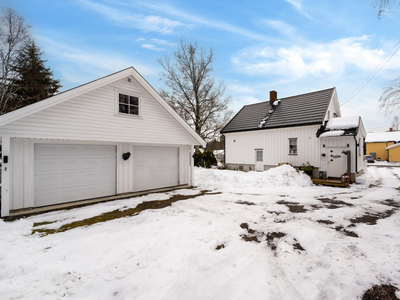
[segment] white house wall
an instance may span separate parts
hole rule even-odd
[[[263,149],[263,156],[264,166],[276,166],[280,163],[288,162],[295,166],[300,166],[308,161],[314,167],[319,168],[320,164],[320,148],[319,140],[316,136],[317,129],[321,126],[315,125],[310,126],[303,126],[286,128],[262,130],[243,132],[225,134],[226,152],[226,164],[255,165],[255,149]],[[297,138],[297,147],[298,155],[289,155],[289,138]]]
[[[199,143],[154,99],[132,78],[130,82],[125,78],[38,112],[5,125],[0,128],[0,135],[13,137],[80,140],[127,142],[142,143],[168,144],[195,145]],[[141,117],[117,114],[118,104],[116,100],[117,91],[140,97],[140,105]]]
[[[14,210],[23,208],[34,207],[34,143],[40,143],[67,144],[83,144],[82,142],[73,141],[28,139],[18,138],[11,138],[10,165],[10,204],[9,209]],[[117,194],[128,193],[133,191],[133,160],[129,158],[126,162],[122,158],[122,153],[131,152],[134,156],[133,147],[138,145],[157,146],[156,144],[117,143],[109,142],[85,142],[84,144],[88,144],[117,145]],[[183,145],[168,145],[179,148],[179,185],[190,184],[190,170],[191,166],[190,162],[191,158],[190,154],[191,146]]]
[[[335,91],[329,104],[324,120],[329,120],[334,118],[334,114],[336,114],[336,117],[341,117],[341,113],[340,108],[338,102],[337,94],[335,88]]]

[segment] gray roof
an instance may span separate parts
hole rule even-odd
[[[316,124],[322,124],[331,99],[333,95],[335,88],[328,89],[290,97],[282,98],[278,98],[280,101],[278,105],[271,105],[269,101],[248,105],[244,106],[221,131],[221,133],[267,129],[283,127],[289,127]],[[267,115],[269,117],[260,128],[260,124]],[[269,113],[273,108],[275,108],[273,112]]]

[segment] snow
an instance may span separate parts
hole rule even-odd
[[[400,144],[396,144],[389,146],[385,148],[387,150],[400,146]]]
[[[358,116],[350,116],[348,117],[344,117],[334,118],[329,120],[326,126],[326,129],[333,130],[344,129],[357,128],[359,125],[359,121],[360,117]]]
[[[346,131],[340,130],[335,130],[333,131],[329,131],[325,132],[320,135],[320,138],[324,137],[328,137],[343,136],[345,132]]]
[[[371,133],[367,133],[367,134],[365,142],[369,143],[374,142],[385,142],[394,141],[399,142],[400,140],[400,131],[395,131],[397,132],[385,132]]]
[[[272,299],[277,300],[308,299],[312,300],[361,299],[363,292],[374,285],[393,284],[400,289],[400,218],[399,209],[389,204],[400,205],[400,167],[368,167],[367,172],[348,188],[314,186],[306,175],[297,172],[289,166],[285,165],[264,172],[246,172],[195,168],[195,188],[154,194],[63,211],[50,212],[10,222],[0,221],[0,299],[175,299]],[[175,195],[194,196],[190,199],[174,202],[170,207],[143,211],[139,214],[45,236],[32,232],[34,223],[56,221],[35,228],[58,228],[64,224],[97,216],[105,212],[130,208],[147,201],[168,199]],[[352,223],[352,219],[368,214],[384,213],[392,210],[394,214],[377,220],[376,224]],[[261,243],[244,241],[241,236],[250,233],[240,224],[245,223],[256,233]],[[286,235],[268,241],[266,237],[275,231]],[[290,207],[286,202],[298,203],[303,209]],[[358,237],[347,235],[345,231],[355,233]],[[329,207],[340,200],[344,204]],[[298,243],[304,250],[295,247]],[[220,250],[215,249],[224,244]]]

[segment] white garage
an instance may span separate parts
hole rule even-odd
[[[116,146],[102,145],[68,145],[46,144],[36,144],[34,147],[34,206],[37,207],[105,196],[116,195]]]
[[[159,188],[175,186],[179,185],[179,148],[175,147],[147,147],[133,147],[133,189],[135,191],[147,190]]]
[[[77,201],[89,199],[103,201],[105,196],[131,197],[132,193],[170,187],[186,187],[193,186],[193,159],[194,147],[198,145],[205,146],[204,140],[187,124],[180,117],[132,66],[126,69],[58,94],[52,97],[0,116],[0,133],[2,148],[3,167],[1,171],[1,217],[24,213],[25,211],[51,209],[51,205],[72,203],[77,206]]]

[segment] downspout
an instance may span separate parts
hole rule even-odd
[[[357,174],[358,172],[358,166],[357,159],[358,161],[357,156],[357,141],[356,136],[353,136],[355,141],[355,170]]]

